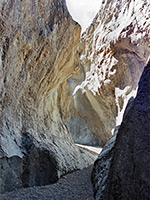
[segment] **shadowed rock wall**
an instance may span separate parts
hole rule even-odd
[[[150,131],[149,133],[150,127],[150,87],[150,61],[145,68],[140,80],[137,95],[126,112],[122,123],[119,129],[115,143],[112,146],[109,142],[102,153],[97,160],[94,165],[92,177],[93,185],[94,189],[95,199],[99,200],[99,199],[122,200],[131,199],[140,200],[150,199]],[[103,169],[102,166],[106,166]]]

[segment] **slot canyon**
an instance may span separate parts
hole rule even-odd
[[[83,32],[78,22],[74,21],[68,10],[66,0],[0,0],[0,7],[0,199],[9,200],[44,199],[67,200],[71,199],[90,200],[150,200],[150,90],[150,0],[100,0],[97,5],[99,10],[91,23]],[[99,154],[90,149],[91,146],[103,150]],[[58,193],[62,190],[63,196]],[[62,189],[63,185],[68,188]]]

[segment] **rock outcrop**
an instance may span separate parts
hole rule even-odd
[[[93,155],[82,150],[75,146],[66,123],[68,116],[68,112],[70,99],[69,89],[66,80],[76,72],[79,58],[78,57],[76,51],[80,36],[80,26],[72,20],[67,10],[65,0],[38,0],[40,1],[32,0],[2,0],[0,3],[0,103],[1,107],[0,126],[0,183],[2,192],[12,190],[16,188],[47,184],[55,182],[64,174],[84,167],[93,161]]]
[[[128,199],[143,200],[150,200],[150,131],[150,115],[149,117],[150,109],[150,61],[145,68],[140,80],[137,95],[128,108],[118,132],[115,144],[111,147],[107,145],[105,151],[105,153],[107,148],[107,153],[104,157],[102,152],[95,164],[92,177],[95,194],[95,199],[124,200]],[[105,159],[105,164],[107,163],[108,168],[103,169],[99,166],[102,166],[102,159]],[[111,148],[111,151],[108,150]]]
[[[75,87],[73,102],[72,100],[72,117],[70,124],[72,134],[76,141],[78,141],[78,130],[80,127],[80,134],[81,142],[85,143],[85,135],[87,139],[86,144],[95,144],[95,138],[99,138],[97,142],[99,144],[104,145],[112,135],[112,130],[115,126],[120,124],[122,120],[122,116],[129,98],[134,94],[135,95],[139,79],[150,54],[150,23],[149,19],[150,11],[150,5],[148,1],[140,0],[129,0],[131,1],[123,0],[107,0],[105,1],[99,1],[100,10],[90,26],[82,36],[80,44],[78,47],[78,51],[81,61],[81,71],[73,78],[71,78],[71,86],[73,91]],[[74,124],[74,120],[80,121],[79,125],[75,127]]]

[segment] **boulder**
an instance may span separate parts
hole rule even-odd
[[[117,135],[116,141],[112,144],[109,142],[95,163],[92,175],[93,186],[96,200],[102,199],[117,200],[125,200],[129,199],[140,200],[150,200],[150,131],[150,115],[149,117],[150,109],[150,61],[145,68],[140,80],[137,95],[130,105],[125,114]]]

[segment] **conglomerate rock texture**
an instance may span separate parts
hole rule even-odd
[[[72,117],[70,121],[70,127],[74,140],[77,142],[80,134],[80,143],[95,144],[104,145],[112,135],[112,130],[115,126],[120,124],[127,101],[136,90],[139,79],[150,54],[150,2],[143,0],[107,0],[105,1],[99,1],[99,5],[100,9],[93,22],[82,36],[78,50],[81,62],[81,68],[79,73],[70,80],[70,84],[73,91],[75,87],[74,96],[72,100]],[[73,125],[75,120],[78,121],[78,126]]]
[[[115,200],[125,200],[129,199],[140,200],[150,200],[150,130],[150,67],[150,61],[145,68],[139,83],[139,86],[136,98],[132,102],[126,112],[122,123],[119,129],[116,140],[115,144],[106,147],[105,152],[107,151],[108,153],[104,155],[104,153],[100,154],[96,162],[93,170],[92,177],[96,200],[104,199]],[[99,166],[105,166],[104,169]],[[105,168],[107,164],[108,168]],[[104,160],[104,162],[101,161]]]
[[[93,156],[75,146],[72,139],[66,123],[70,98],[68,85],[65,81],[76,72],[78,64],[78,56],[76,56],[76,50],[80,36],[80,26],[72,20],[67,10],[65,0],[20,0],[1,0],[0,3],[0,99],[1,110],[0,123],[0,186],[2,192],[12,190],[16,188],[38,185],[43,185],[56,182],[61,175],[86,166],[93,161]]]

